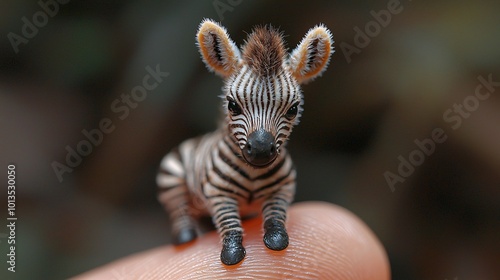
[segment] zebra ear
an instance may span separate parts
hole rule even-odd
[[[330,31],[323,25],[321,24],[309,30],[308,32],[299,44],[292,52],[289,58],[288,65],[289,69],[300,85],[301,84],[306,83],[321,75],[326,69],[332,53],[334,52],[333,47],[333,37]]]
[[[214,21],[209,19],[204,19],[200,25],[197,34],[197,43],[204,62],[209,70],[223,77],[227,77],[234,73],[239,68],[240,62],[240,52],[233,41],[230,39],[226,29]]]

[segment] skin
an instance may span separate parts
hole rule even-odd
[[[288,248],[282,251],[273,251],[266,248],[262,241],[262,220],[257,218],[243,222],[245,233],[243,243],[247,252],[245,259],[239,264],[232,266],[225,266],[220,261],[220,245],[219,236],[214,232],[206,234],[187,244],[175,247],[170,245],[160,247],[121,259],[76,277],[74,279],[372,279],[390,279],[390,268],[386,253],[380,242],[369,228],[355,215],[343,208],[324,202],[308,202],[291,205],[287,225],[290,241]]]

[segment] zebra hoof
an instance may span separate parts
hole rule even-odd
[[[228,265],[233,265],[237,264],[242,261],[246,254],[244,247],[240,244],[234,243],[236,244],[231,244],[224,246],[221,252],[221,260],[223,264]]]
[[[288,247],[289,241],[288,235],[285,228],[283,224],[279,222],[275,222],[268,220],[265,224],[264,229],[265,227],[265,232],[263,240],[267,248],[272,249],[270,250],[280,251]]]
[[[172,241],[174,245],[178,245],[186,243],[196,239],[197,235],[197,233],[195,229],[191,228],[183,228],[185,229],[181,229],[177,234],[174,234],[173,239],[173,241]]]

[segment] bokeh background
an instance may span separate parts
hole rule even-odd
[[[344,206],[365,221],[382,241],[389,255],[394,279],[500,279],[500,85],[492,86],[490,95],[476,104],[472,100],[481,77],[500,82],[500,7],[498,1],[409,1],[308,1],[146,1],[132,0],[110,1],[68,1],[40,27],[37,34],[18,45],[17,53],[9,38],[11,32],[22,37],[23,16],[33,23],[33,16],[43,8],[36,1],[2,0],[0,6],[0,159],[2,187],[7,185],[6,170],[9,162],[17,165],[17,271],[14,275],[6,271],[7,229],[0,226],[1,279],[60,279],[69,277],[124,256],[168,243],[170,238],[167,218],[156,199],[155,174],[161,157],[184,139],[214,130],[220,112],[219,97],[222,81],[206,70],[195,47],[195,34],[199,23],[206,17],[219,21],[227,27],[234,41],[240,46],[254,25],[271,23],[285,32],[288,49],[294,48],[309,28],[322,21],[334,32],[336,50],[328,70],[321,78],[305,86],[305,112],[288,145],[299,172],[297,201],[324,200]],[[67,147],[74,149],[85,137],[81,131],[96,129],[103,118],[110,118],[115,128],[70,172],[65,172],[59,181],[53,167],[54,161],[66,165]],[[113,102],[143,82],[147,65],[170,74],[122,120],[112,108]],[[431,138],[433,129],[443,129],[447,138],[408,176],[390,186],[384,175],[390,172],[397,175],[401,157],[405,159],[418,147],[414,141]],[[442,115],[465,100],[471,102],[457,130]],[[373,14],[389,8],[396,4],[399,12],[377,31]],[[1,220],[6,221],[6,186],[1,192]],[[369,41],[358,38],[356,28],[363,30],[372,25]]]

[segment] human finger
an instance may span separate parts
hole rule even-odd
[[[282,251],[274,251],[267,249],[262,241],[261,219],[248,220],[243,223],[245,234],[243,244],[246,249],[246,256],[242,262],[233,266],[225,266],[220,261],[220,243],[218,235],[214,232],[199,237],[196,241],[180,246],[164,246],[124,258],[79,276],[74,279],[215,279],[328,279],[390,279],[390,272],[388,258],[381,244],[370,229],[355,215],[343,208],[325,202],[308,202],[291,205],[288,214],[287,229],[290,239],[288,248]]]

